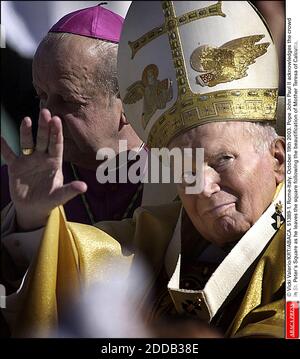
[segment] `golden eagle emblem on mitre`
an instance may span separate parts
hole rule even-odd
[[[247,71],[250,65],[254,64],[256,59],[257,58],[265,54],[270,43],[266,42],[259,44],[255,44],[264,37],[264,35],[254,35],[240,38],[228,42],[219,47],[214,47],[207,45],[203,45],[194,50],[190,58],[191,67],[202,74],[196,76],[196,81],[199,85],[212,87],[222,83],[230,82],[248,76]]]

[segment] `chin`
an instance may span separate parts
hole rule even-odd
[[[222,216],[224,217],[219,218],[215,221],[214,228],[217,234],[218,234],[218,238],[219,240],[217,241],[219,245],[225,245],[231,242],[235,242],[241,239],[245,233],[249,230],[251,226],[249,225],[239,223],[232,217],[226,216]]]

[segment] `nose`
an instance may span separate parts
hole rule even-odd
[[[220,185],[219,187],[220,179],[220,175],[213,168],[206,165],[204,166],[203,181],[203,190],[201,194],[206,197],[211,198],[212,194],[216,193],[220,191]]]

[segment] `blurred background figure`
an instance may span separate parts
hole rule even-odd
[[[146,289],[145,285],[149,274],[144,263],[140,262],[135,264],[130,270],[130,274],[128,277],[128,263],[117,260],[107,262],[99,268],[99,278],[101,278],[101,272],[107,267],[111,268],[109,277],[94,283],[85,291],[83,295],[78,297],[73,300],[73,304],[68,303],[67,307],[63,309],[64,313],[57,332],[53,333],[52,337],[95,338],[221,338],[222,336],[218,330],[211,328],[205,323],[196,318],[181,316],[176,314],[167,316],[148,325],[144,321],[138,310],[141,306],[144,300],[143,295]]]
[[[99,271],[95,270],[95,279],[92,284],[84,283],[82,290],[83,294],[72,298],[70,302],[62,309],[62,318],[57,332],[53,332],[53,337],[116,338],[133,338],[150,337],[150,331],[144,324],[138,313],[137,309],[142,301],[142,296],[145,290],[145,286],[147,275],[146,269],[144,263],[136,263],[129,277],[129,269],[128,265],[130,259],[124,261],[117,259],[107,260],[99,265]],[[102,274],[104,269],[109,271],[109,276],[104,279]]]

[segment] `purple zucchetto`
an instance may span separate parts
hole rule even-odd
[[[123,23],[124,19],[120,16],[109,10],[99,5],[75,11],[66,15],[57,22],[48,32],[57,32],[70,33],[99,39],[116,43],[118,43],[120,38]]]

